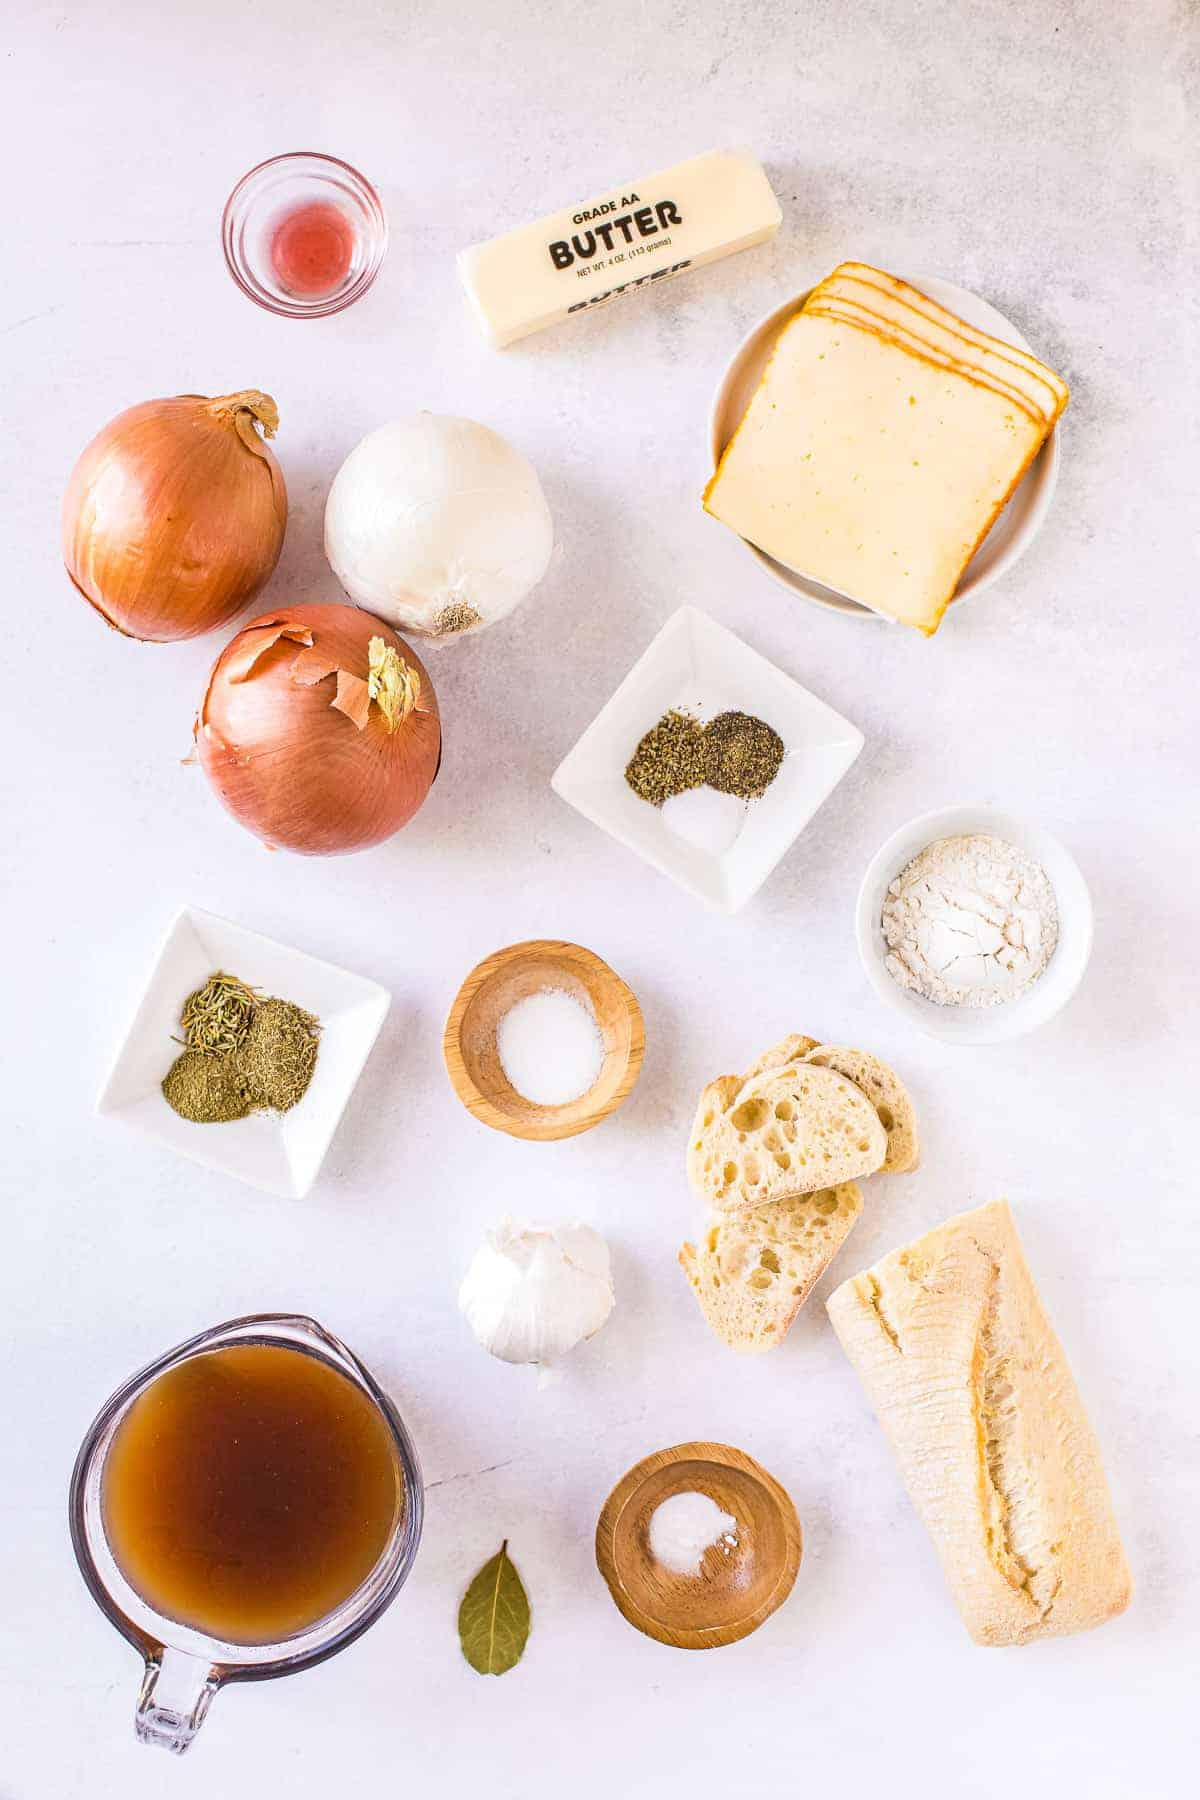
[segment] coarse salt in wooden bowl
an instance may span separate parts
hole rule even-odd
[[[443,1047],[448,1076],[459,1099],[476,1118],[492,1128],[529,1141],[555,1141],[587,1131],[615,1111],[629,1094],[639,1074],[644,1050],[644,1028],[640,1006],[632,990],[603,960],[582,946],[554,940],[532,940],[499,950],[479,963],[465,979],[454,1001],[445,1027]],[[510,1084],[500,1060],[496,1036],[501,1019],[517,1002],[545,990],[565,990],[593,1014],[604,1047],[599,1077],[583,1095],[561,1105],[540,1105],[525,1098]]]
[[[802,1529],[790,1497],[778,1482],[747,1454],[733,1447],[712,1442],[692,1442],[655,1452],[630,1469],[609,1495],[596,1526],[596,1559],[616,1605],[627,1621],[650,1638],[675,1648],[700,1649],[729,1645],[753,1633],[790,1595],[802,1556]],[[661,1502],[683,1493],[703,1493],[736,1522],[736,1529],[705,1550],[698,1574],[679,1574],[656,1559],[650,1544],[650,1520]]]

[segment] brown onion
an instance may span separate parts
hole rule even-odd
[[[440,764],[441,734],[437,702],[427,671],[412,650],[381,620],[349,604],[300,604],[255,619],[231,640],[215,665],[194,727],[199,759],[218,796],[236,819],[266,844],[309,854],[335,854],[363,849],[392,835],[410,820],[425,799]]]
[[[118,415],[87,445],[72,472],[63,504],[62,543],[66,569],[77,588],[114,628],[133,638],[156,641],[186,639],[227,622],[262,589],[278,562],[287,518],[287,493],[281,469],[260,434],[274,435],[279,415],[271,396],[249,390],[213,399],[191,395],[145,402]]]

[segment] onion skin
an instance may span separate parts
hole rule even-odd
[[[435,692],[422,662],[386,624],[358,608],[338,603],[311,603],[282,608],[254,620],[232,639],[216,662],[195,725],[196,750],[207,777],[229,813],[265,844],[311,855],[341,854],[365,849],[390,837],[411,819],[425,799],[440,765],[441,729]],[[366,682],[370,639],[382,639],[420,681],[415,704],[392,731],[378,702],[369,703],[362,729],[336,705],[340,671]]]
[[[270,396],[249,390],[215,399],[191,395],[145,402],[118,415],[87,445],[72,471],[62,507],[62,550],[67,571],[78,590],[115,630],[136,639],[162,642],[190,638],[228,622],[259,593],[278,563],[287,519],[287,493],[282,471],[257,428],[272,436],[279,418]]]

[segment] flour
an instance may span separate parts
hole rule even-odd
[[[938,839],[913,858],[890,884],[880,919],[889,952],[885,965],[898,984],[939,1005],[980,1008],[1005,1003],[1018,997],[1044,972],[1058,942],[1058,911],[1054,891],[1042,867],[1013,844],[993,836],[971,835]]]

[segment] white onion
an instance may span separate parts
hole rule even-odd
[[[325,553],[350,599],[395,626],[437,639],[481,629],[507,616],[544,576],[553,546],[553,525],[538,476],[526,459],[501,436],[475,421],[424,412],[384,426],[364,438],[343,463],[330,489],[325,512]]]

